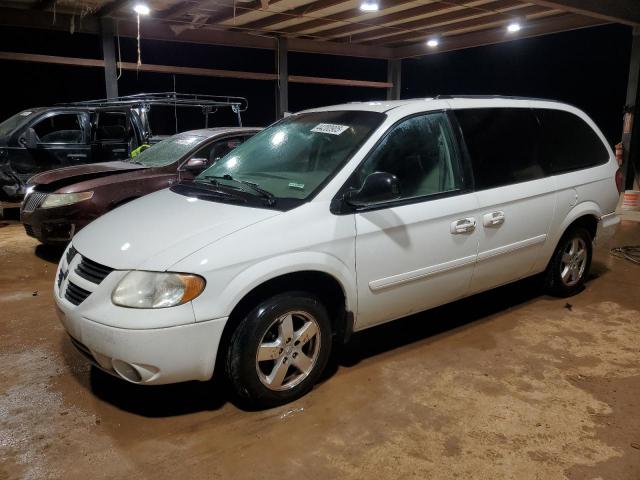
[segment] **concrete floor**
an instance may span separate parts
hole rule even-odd
[[[135,387],[91,369],[69,343],[55,316],[50,292],[59,251],[39,247],[14,223],[0,229],[0,479],[81,479],[124,478],[149,479],[275,478],[530,479],[640,479],[640,267],[608,255],[608,246],[640,244],[640,224],[624,221],[615,240],[598,249],[586,291],[570,299],[556,299],[538,294],[534,282],[526,281],[359,334],[314,392],[295,403],[268,411],[244,412],[229,402],[216,381],[160,387]]]

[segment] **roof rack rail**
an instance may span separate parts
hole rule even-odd
[[[206,116],[221,107],[230,107],[237,116],[239,124],[242,125],[241,116],[241,112],[247,111],[248,105],[248,101],[245,97],[227,96],[222,96],[198,94],[186,94],[174,92],[159,92],[157,93],[143,93],[104,99],[99,99],[65,103],[58,104],[58,106],[79,107],[104,108],[120,106],[130,106],[136,108],[141,108],[148,109],[153,106],[160,106],[201,108],[204,115]]]
[[[482,94],[463,94],[459,95],[451,94],[441,94],[434,97],[434,99],[444,100],[449,99],[497,99],[520,100],[546,101],[553,102],[560,102],[557,100],[549,99],[533,97],[519,96]]]

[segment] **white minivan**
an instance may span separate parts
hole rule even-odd
[[[181,183],[131,202],[103,216],[78,233],[61,258],[54,290],[60,318],[74,345],[96,366],[127,381],[146,385],[210,379],[214,373],[226,376],[237,399],[264,408],[293,400],[310,390],[323,371],[333,346],[358,331],[542,272],[548,289],[559,296],[579,292],[590,267],[593,240],[611,235],[620,219],[614,214],[622,181],[614,155],[594,121],[575,107],[552,101],[497,97],[440,97],[426,99],[348,104],[310,110],[286,117],[239,146],[190,183]]]

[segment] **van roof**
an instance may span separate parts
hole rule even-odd
[[[565,103],[555,100],[529,97],[494,95],[439,95],[434,97],[399,100],[384,100],[355,102],[305,110],[306,112],[336,110],[351,110],[370,111],[383,113],[398,107],[409,105],[417,105],[423,103],[427,103],[436,100],[486,100],[489,107],[495,100],[495,103],[506,100],[517,102],[539,101],[555,103],[561,105],[569,105]]]

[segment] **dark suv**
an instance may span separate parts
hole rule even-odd
[[[238,123],[241,127],[240,112],[246,108],[246,100],[238,97],[218,97],[202,95],[187,95],[170,92],[164,93],[135,95],[106,100],[98,100],[31,109],[20,112],[0,123],[0,203],[19,203],[24,197],[26,181],[35,174],[54,169],[82,164],[128,159],[133,151],[143,144],[153,144],[163,138],[152,136],[149,120],[150,109],[155,106],[176,107],[188,107],[201,109],[207,126],[209,113],[215,112],[220,107],[230,107],[237,116]]]

